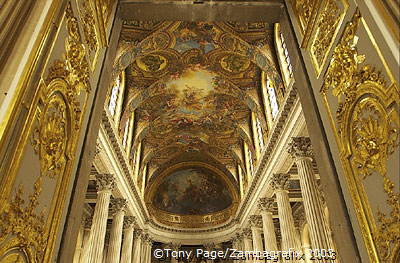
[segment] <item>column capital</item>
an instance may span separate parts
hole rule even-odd
[[[251,227],[255,227],[262,228],[262,217],[259,215],[250,215],[249,220],[250,225]]]
[[[123,228],[126,229],[132,227],[136,222],[136,218],[133,216],[126,216],[124,217]]]
[[[294,158],[296,159],[301,158],[312,158],[313,156],[313,152],[311,142],[309,137],[292,137],[287,149],[288,153]]]
[[[115,198],[111,199],[111,211],[114,215],[115,214],[120,211],[125,211],[127,204],[127,200],[123,198]]]
[[[290,175],[285,173],[276,173],[278,174],[274,174],[272,180],[271,185],[272,183],[272,188],[275,190],[288,190],[289,184],[289,179]]]
[[[113,190],[113,189],[115,186],[115,177],[111,174],[97,174],[96,177],[96,182],[97,192],[103,191],[106,190]]]
[[[240,241],[243,239],[243,234],[241,233],[236,233],[236,238],[239,242]]]
[[[134,239],[136,239],[140,238],[142,234],[142,230],[140,229],[135,229],[134,232]]]
[[[244,228],[242,232],[244,240],[245,239],[252,239],[252,232],[250,228]]]
[[[275,202],[274,198],[263,197],[258,200],[258,207],[260,211],[265,212],[270,212],[272,213],[274,209],[274,202]]]

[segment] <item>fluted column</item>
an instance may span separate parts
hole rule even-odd
[[[153,240],[150,238],[148,238],[146,243],[147,247],[147,254],[146,263],[151,263],[152,257],[152,252]]]
[[[131,263],[132,261],[132,257],[134,229],[135,217],[131,216],[126,216],[124,219],[124,237],[122,249],[121,260],[122,263],[126,262]]]
[[[243,238],[244,250],[247,251],[253,251],[253,250],[252,232],[250,228],[246,228],[244,229],[243,230]],[[245,261],[244,259],[244,262],[252,262],[253,260],[248,257],[247,256]]]
[[[321,200],[321,197],[312,165],[312,148],[310,139],[307,137],[293,137],[289,145],[288,151],[294,159],[297,167],[300,180],[300,185],[302,194],[306,220],[309,226],[311,245],[313,249],[326,249],[333,248],[333,243],[328,232],[327,234],[328,225],[325,217]],[[324,262],[328,262],[325,259]]]
[[[143,263],[147,263],[147,244],[148,234],[144,233],[141,238],[141,258],[140,262]]]
[[[89,262],[93,263],[97,263],[102,262],[106,230],[111,192],[115,185],[115,181],[113,176],[109,174],[100,174],[96,175],[97,189],[97,200],[94,213],[91,231],[91,240],[92,246],[89,258]]]
[[[123,223],[124,219],[125,211],[127,203],[126,199],[120,198],[114,198],[111,202],[114,215],[111,228],[109,248],[107,256],[107,263],[119,263],[120,259],[122,240]]]
[[[258,203],[258,207],[260,211],[262,218],[263,225],[264,239],[265,250],[268,251],[278,251],[278,248],[276,238],[275,227],[273,221],[272,215],[273,210],[274,200],[273,198],[268,198],[264,197],[266,198],[261,198]]]
[[[276,199],[277,199],[278,211],[282,241],[282,250],[288,251],[290,249],[294,249],[299,252],[301,252],[301,247],[296,236],[296,231],[292,211],[289,200],[288,190],[289,174],[274,174],[272,182],[272,186],[275,191]]]
[[[261,233],[262,225],[262,220],[261,216],[255,215],[251,215],[249,219],[252,233],[253,247],[253,251],[257,252],[257,258],[255,258],[254,262],[263,262],[259,256],[262,255],[261,251],[263,251],[263,246]]]
[[[133,234],[134,236],[133,256],[133,258],[132,263],[141,263],[141,240],[142,230],[138,229],[136,229]]]

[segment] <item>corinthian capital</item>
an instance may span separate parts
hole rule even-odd
[[[125,229],[129,228],[133,226],[135,224],[136,220],[134,216],[126,216],[124,217],[123,228]]]
[[[294,158],[312,158],[313,154],[312,146],[311,143],[310,138],[306,137],[292,137],[292,141],[289,143],[287,151]]]
[[[243,238],[246,239],[252,239],[252,232],[250,228],[244,228],[242,234],[243,234]]]
[[[96,181],[97,191],[112,190],[115,186],[115,177],[111,174],[97,174],[96,177]]]
[[[254,227],[260,227],[261,229],[262,225],[262,217],[258,215],[250,215],[249,220],[251,226]]]
[[[272,180],[271,185],[272,183],[272,188],[275,190],[288,190],[289,184],[289,174],[281,173],[277,173],[279,174],[274,174]]]
[[[260,210],[261,211],[269,212],[273,212],[274,206],[274,198],[263,197],[265,198],[260,198],[258,202],[258,207]]]
[[[127,205],[127,200],[123,198],[115,198],[111,200],[111,209],[112,213],[116,213],[120,211],[125,210],[125,209]]]

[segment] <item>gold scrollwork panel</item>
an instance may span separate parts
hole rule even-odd
[[[325,64],[334,41],[347,10],[349,5],[347,0],[325,0],[321,6],[320,11],[317,16],[316,21],[313,32],[310,38],[309,46],[307,48],[309,53],[312,60],[313,65],[316,72],[317,76],[319,76]]]
[[[400,241],[400,199],[398,182],[399,176],[398,172],[390,170],[388,165],[392,160],[392,155],[398,156],[400,120],[399,113],[400,106],[399,85],[392,77],[389,84],[384,75],[366,62],[366,56],[359,53],[357,47],[358,39],[357,32],[359,24],[362,19],[360,12],[357,10],[352,19],[346,26],[338,44],[335,49],[325,77],[321,91],[336,137],[340,152],[340,156],[357,217],[371,262],[395,262],[399,255]],[[337,98],[337,104],[329,103],[329,98]],[[332,114],[332,108],[336,108],[336,114]],[[391,76],[390,71],[386,75]]]
[[[0,262],[50,262],[53,252],[65,203],[68,197],[66,196],[75,163],[76,147],[82,124],[82,117],[86,109],[86,104],[90,89],[90,71],[86,56],[87,52],[80,34],[78,21],[73,12],[70,2],[65,9],[65,16],[60,26],[64,27],[58,36],[63,38],[66,34],[65,45],[65,53],[62,60],[52,60],[49,64],[48,69],[42,73],[42,78],[36,89],[35,97],[30,108],[31,113],[25,123],[27,127],[21,137],[26,138],[21,140],[18,147],[23,154],[20,160],[14,160],[2,192],[0,202]],[[30,188],[34,181],[34,191],[27,198],[24,190]],[[47,188],[44,193],[41,188]]]

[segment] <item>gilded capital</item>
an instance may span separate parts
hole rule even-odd
[[[112,213],[116,213],[120,211],[125,211],[125,209],[127,205],[127,200],[123,198],[115,198],[111,200],[111,209]]]
[[[262,217],[259,215],[250,215],[249,220],[251,226],[254,227],[262,227]]]
[[[258,202],[258,208],[261,210],[259,211],[272,212],[274,208],[274,202],[275,202],[274,198],[263,197],[265,198],[260,198]]]
[[[277,173],[279,174],[274,174],[272,180],[271,185],[272,183],[272,188],[275,190],[288,190],[289,184],[289,174],[283,173]]]
[[[123,228],[126,229],[132,227],[135,223],[136,222],[136,218],[133,216],[126,216],[124,217]]]
[[[287,152],[294,158],[312,158],[313,156],[313,152],[311,142],[309,137],[292,137],[292,139],[288,146]]]
[[[97,174],[96,177],[96,182],[97,190],[98,192],[106,190],[112,190],[115,186],[115,177],[111,174]]]

